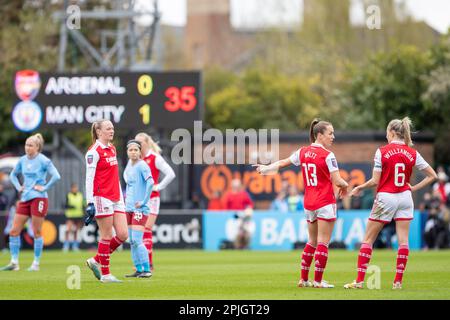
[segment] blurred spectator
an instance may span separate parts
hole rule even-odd
[[[2,211],[7,210],[9,201],[9,199],[5,193],[4,192],[4,188],[3,184],[0,183],[0,211]]]
[[[66,196],[66,201],[64,207],[65,207],[66,225],[65,241],[63,245],[63,251],[67,252],[70,248],[71,244],[73,251],[79,251],[79,231],[83,228],[83,224],[84,209],[85,201],[82,193],[80,192],[76,183],[72,183],[70,192]]]
[[[6,220],[6,224],[4,229],[3,231],[4,241],[5,247],[2,249],[4,250],[8,250],[9,246],[9,233],[13,225],[14,218],[17,204],[18,204],[18,200],[16,204],[15,202],[12,206],[10,206],[7,212]]]
[[[205,203],[201,198],[198,192],[194,191],[193,191],[191,199],[188,203],[186,207],[186,209],[204,209],[206,208],[206,204]]]
[[[233,210],[237,211],[235,217],[237,220],[237,233],[236,237],[234,241],[234,245],[236,249],[247,249],[252,235],[252,225],[253,203],[251,199],[249,194],[246,192],[239,179],[233,179],[231,183],[231,190],[224,196],[224,200],[223,202],[225,210]]]
[[[395,222],[393,219],[391,222],[384,225],[383,229],[382,229],[373,245],[374,248],[380,248],[378,249],[388,248],[392,248],[392,241],[393,237],[396,233],[396,227]]]
[[[373,189],[365,189],[361,194],[361,209],[372,209],[374,198],[374,196]]]
[[[224,210],[224,206],[222,200],[222,196],[221,191],[217,190],[216,189],[213,193],[213,197],[209,200],[208,206],[208,210]]]
[[[437,191],[440,198],[441,204],[443,204],[448,205],[450,201],[449,202],[450,188],[450,184],[448,181],[448,177],[444,171],[439,171],[437,175],[438,175],[438,180],[433,186],[433,191]]]
[[[374,197],[373,194],[373,189],[365,189],[365,190],[361,192],[358,196],[346,197],[350,199],[349,208],[350,209],[356,210],[367,209],[372,209]],[[353,186],[357,188],[358,185]]]
[[[279,193],[278,193],[276,197],[271,204],[270,209],[271,210],[273,210],[284,213],[288,212],[289,210],[288,204],[286,198],[286,193],[282,191]]]
[[[439,249],[448,247],[449,239],[449,231],[448,224],[445,220],[445,213],[442,209],[442,206],[435,202],[430,202],[430,207],[427,221],[426,222],[424,232],[424,236],[426,247],[426,249]]]
[[[433,196],[430,192],[426,192],[424,195],[422,202],[419,205],[419,210],[423,213],[428,215],[429,211],[432,207],[439,206],[441,202],[441,200],[439,196],[436,191]]]
[[[253,212],[252,208],[249,207],[243,211],[240,211],[235,214],[235,218],[237,219],[237,234],[235,239],[234,244],[235,249],[243,250],[244,249],[248,249],[253,232],[254,227],[252,223],[252,218]]]
[[[231,185],[231,190],[225,195],[223,205],[224,203],[224,209],[229,210],[244,210],[248,208],[253,208],[253,203],[248,192],[246,192],[241,183],[240,179],[233,179]]]
[[[354,210],[361,209],[362,207],[362,192],[358,195],[353,195],[350,200],[350,209]],[[358,187],[358,185],[355,185],[354,188]]]
[[[289,191],[290,184],[288,179],[284,178],[281,182],[281,186],[280,193],[282,192],[283,193],[286,195],[290,192]]]
[[[301,211],[304,209],[303,204],[303,196],[299,194],[297,187],[294,185],[290,185],[289,188],[289,194],[287,198],[287,202],[289,210],[289,212],[294,212]]]

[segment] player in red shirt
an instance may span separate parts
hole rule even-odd
[[[88,205],[86,209],[87,215],[86,223],[88,224],[94,216],[99,228],[100,240],[98,246],[98,251],[96,256],[87,260],[86,262],[89,268],[93,271],[96,278],[103,282],[122,282],[111,274],[109,269],[111,253],[125,241],[128,237],[128,228],[124,202],[119,177],[119,171],[116,150],[113,144],[111,143],[114,137],[114,127],[111,121],[105,120],[101,120],[93,123],[91,132],[93,145],[89,149],[86,155],[86,200]],[[116,235],[113,238],[113,227]]]
[[[232,210],[241,211],[245,210],[249,208],[253,209],[253,203],[248,193],[242,185],[240,179],[233,179],[231,183],[231,190],[225,194],[223,201],[224,209],[227,210]]]
[[[262,174],[275,174],[280,169],[293,164],[301,167],[305,187],[304,206],[308,222],[308,242],[305,247],[302,255],[301,272],[301,278],[298,284],[299,287],[331,288],[335,287],[322,279],[328,257],[328,247],[336,218],[336,200],[333,185],[339,188],[339,196],[343,196],[347,193],[348,184],[340,175],[336,158],[333,153],[327,149],[331,147],[334,140],[334,130],[331,123],[314,119],[310,127],[310,137],[311,145],[300,149],[294,153],[290,157],[267,166],[263,165],[256,165],[256,170]],[[315,274],[313,284],[308,280],[309,270],[314,256],[315,262]]]
[[[142,132],[135,136],[136,140],[141,143],[143,159],[148,165],[150,168],[155,185],[153,187],[149,202],[150,214],[146,223],[143,240],[148,252],[151,270],[154,270],[153,259],[153,242],[152,231],[158,215],[160,206],[160,191],[166,188],[171,181],[176,177],[175,172],[161,155],[161,149],[159,146],[148,134]],[[164,177],[159,183],[159,176],[162,171]]]
[[[398,249],[396,275],[394,280],[393,289],[402,289],[402,280],[409,254],[408,239],[410,222],[413,218],[414,204],[412,198],[412,193],[432,183],[437,177],[435,172],[416,150],[412,148],[412,143],[410,131],[411,121],[407,116],[401,120],[396,119],[391,121],[387,127],[387,135],[388,145],[381,147],[376,151],[372,178],[363,184],[354,188],[350,195],[358,195],[361,190],[377,186],[377,193],[367,226],[363,242],[360,249],[357,264],[358,278],[351,283],[345,285],[344,288],[351,289],[359,289],[363,288],[365,274],[372,255],[372,246],[378,235],[385,225],[394,219],[396,224],[396,230],[398,241]],[[409,182],[414,167],[425,172],[426,177],[416,185],[411,186]]]

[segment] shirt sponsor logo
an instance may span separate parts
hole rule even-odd
[[[114,166],[118,164],[116,156],[112,156],[112,157],[105,158],[107,163],[111,164],[110,165],[110,166]]]

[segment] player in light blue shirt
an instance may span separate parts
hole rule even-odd
[[[124,179],[126,183],[126,191],[125,204],[128,222],[132,257],[136,272],[126,277],[149,278],[151,276],[148,253],[143,241],[143,235],[147,219],[150,211],[148,205],[154,181],[149,167],[144,161],[140,159],[141,155],[141,146],[139,142],[135,140],[130,140],[127,144],[127,153],[129,160],[124,172]]]
[[[34,260],[28,271],[39,271],[39,265],[43,247],[43,239],[41,235],[42,226],[48,209],[48,196],[47,191],[60,179],[60,175],[50,159],[49,159],[41,153],[44,143],[42,135],[38,133],[29,137],[26,141],[25,146],[25,151],[26,155],[22,156],[10,175],[10,179],[12,183],[21,195],[20,200],[17,206],[12,229],[10,231],[10,245],[11,260],[10,264],[0,269],[2,271],[18,271],[19,269],[20,234],[25,224],[30,217],[34,236]],[[18,178],[21,174],[23,178],[23,182],[21,185]],[[51,176],[47,183],[47,173]]]

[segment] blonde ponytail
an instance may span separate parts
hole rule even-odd
[[[409,117],[405,117],[401,120],[402,124],[403,134],[403,138],[405,142],[405,144],[412,148],[413,145],[411,135],[411,130],[412,122]]]
[[[390,131],[394,131],[398,138],[402,139],[405,143],[407,145],[410,147],[414,146],[413,145],[411,136],[411,132],[412,122],[409,117],[405,117],[401,120],[397,119],[392,120],[388,125],[387,130]]]
[[[148,145],[149,149],[158,154],[161,154],[162,150],[160,146],[151,138],[151,136],[144,132],[141,132],[136,135],[136,139],[138,137],[144,138],[143,139],[146,143]]]
[[[41,152],[43,150],[44,144],[44,140],[42,134],[38,133],[37,133],[33,135],[28,138],[31,138],[37,146],[38,148],[38,152]]]

